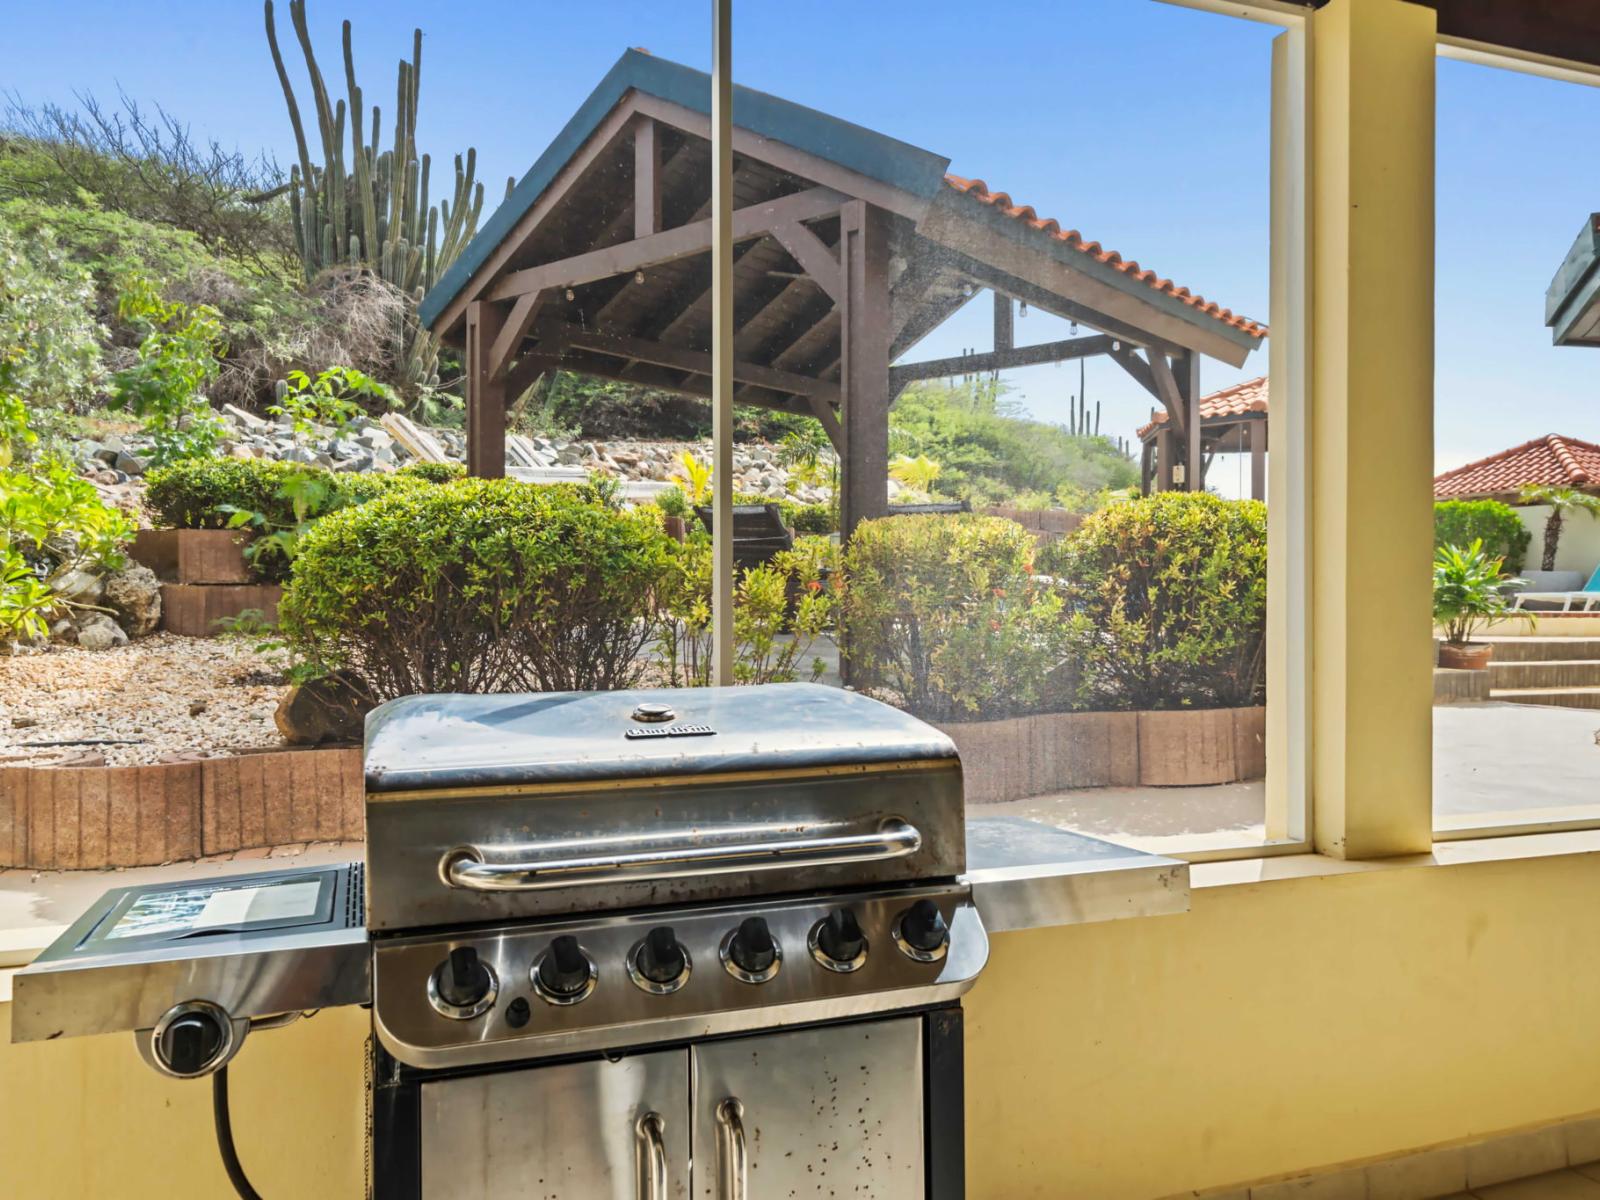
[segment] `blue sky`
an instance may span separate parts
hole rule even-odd
[[[955,173],[974,175],[1236,311],[1267,318],[1268,50],[1276,31],[1264,25],[1138,0],[1008,0],[1000,17],[973,3],[742,0],[736,4],[735,73],[740,82],[834,113],[950,157]],[[1600,350],[1554,350],[1542,322],[1543,290],[1587,213],[1600,205],[1600,160],[1580,148],[1600,124],[1600,91],[1443,60],[1439,66],[1438,457],[1444,467],[1553,430],[1600,441],[1600,407],[1594,403]],[[359,79],[390,115],[394,62],[409,49],[411,28],[425,29],[420,143],[438,159],[474,144],[492,204],[509,175],[520,175],[621,52],[631,45],[702,68],[709,64],[708,3],[684,0],[438,4],[401,0],[311,0],[311,30],[325,70],[337,67],[340,19],[353,20]],[[291,135],[264,41],[261,7],[252,0],[167,0],[157,7],[93,0],[39,6],[4,0],[8,41],[28,52],[10,55],[0,85],[31,101],[69,101],[75,89],[160,103],[202,131],[249,150],[267,148],[286,164],[293,156]],[[1105,432],[1127,435],[1148,416],[1149,399],[1112,364],[1088,364],[1088,397],[1103,402]],[[1079,374],[1071,365],[1011,372],[1014,397],[1042,419],[1062,419]],[[979,301],[914,352],[931,356],[988,344],[988,306]],[[1207,360],[1201,380],[1208,390],[1266,370],[1264,348],[1239,372]],[[1062,324],[1035,312],[1017,326],[1020,342],[1063,337]],[[286,3],[279,4],[280,37],[292,42]]]

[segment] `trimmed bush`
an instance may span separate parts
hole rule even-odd
[[[836,510],[828,504],[802,504],[790,501],[779,501],[784,521],[797,535],[827,535],[838,531],[838,515]]]
[[[1489,557],[1502,559],[1504,572],[1518,576],[1523,570],[1531,533],[1510,505],[1494,500],[1448,500],[1434,503],[1435,551],[1447,545],[1465,547],[1478,540]]]
[[[464,479],[434,487],[398,487],[372,502],[336,512],[317,522],[303,537],[280,613],[280,629],[291,648],[314,668],[345,673],[373,703],[414,693],[611,689],[636,684],[644,668],[635,658],[653,633],[656,585],[667,565],[671,546],[652,519],[596,503],[584,488],[532,486],[508,480]]]
[[[858,684],[897,692],[911,711],[935,720],[995,718],[1060,706],[1063,699],[1064,640],[1060,596],[1032,579],[1033,537],[1017,523],[998,517],[965,514],[904,516],[861,522],[844,554],[845,586],[839,614],[844,646]]]
[[[323,512],[366,502],[403,483],[414,483],[418,477],[403,470],[392,475],[332,472],[312,465],[251,459],[207,458],[182,461],[150,472],[144,501],[160,527],[203,529],[227,528],[234,509],[262,514],[271,525],[294,525],[293,501],[282,493],[290,480],[314,479],[325,484],[326,496]]]
[[[1090,516],[1080,528],[1041,552],[1041,569],[1058,579],[1066,594],[1069,639],[1081,674],[1077,695],[1082,706],[1098,709],[1147,709],[1231,707],[1260,703],[1263,697],[1266,590],[1266,508],[1260,501],[1227,501],[1208,494],[1169,492],[1108,507]]]
[[[465,466],[455,462],[440,463],[426,462],[416,462],[401,468],[395,473],[396,477],[418,478],[431,483],[447,483],[466,476]]]

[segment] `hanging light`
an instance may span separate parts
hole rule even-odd
[[[634,283],[642,285],[645,281],[644,271],[640,270],[634,274]]]
[[[575,300],[575,291],[570,287],[565,290],[565,297],[568,302]]]
[[[1026,301],[1019,301],[1019,316],[1022,318],[1026,318],[1028,314],[1028,307]]]

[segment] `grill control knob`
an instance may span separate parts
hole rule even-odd
[[[776,975],[781,964],[781,950],[773,938],[765,920],[757,915],[746,919],[723,940],[721,953],[725,967],[734,977],[750,983],[764,982]]]
[[[468,945],[452,949],[446,962],[441,963],[430,978],[429,997],[435,1009],[443,1015],[458,1019],[468,1019],[480,1015],[493,1005],[498,984],[491,969],[483,963],[476,949]]]
[[[595,965],[582,949],[576,938],[570,935],[561,935],[553,939],[548,949],[540,959],[533,973],[533,983],[536,990],[546,1001],[555,1004],[571,1004],[583,1000],[594,989],[597,972]]]
[[[896,923],[894,933],[897,944],[909,956],[919,961],[930,962],[943,958],[948,948],[949,930],[935,902],[925,898],[916,902],[901,914]]]
[[[216,1058],[224,1047],[226,1033],[217,1018],[209,1012],[195,1011],[178,1017],[165,1027],[159,1040],[157,1051],[162,1062],[176,1075],[187,1077],[198,1075]]]
[[[638,957],[639,972],[645,978],[657,984],[669,983],[682,974],[687,962],[683,947],[679,944],[671,927],[662,926],[652,929],[642,944]]]
[[[868,944],[853,910],[847,907],[840,907],[833,910],[813,928],[810,940],[812,953],[817,962],[831,970],[842,972],[855,971],[864,961]]]

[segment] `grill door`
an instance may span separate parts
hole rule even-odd
[[[694,1081],[693,1156],[695,1200],[761,1200],[836,1196],[859,1200],[925,1200],[924,1157],[922,1020],[915,1017],[796,1031],[692,1046]]]
[[[509,1197],[537,1197],[541,1200],[689,1200],[689,1052],[676,1050],[627,1057],[616,1061],[599,1060],[423,1083],[421,1087],[421,1171],[423,1200],[505,1200]]]

